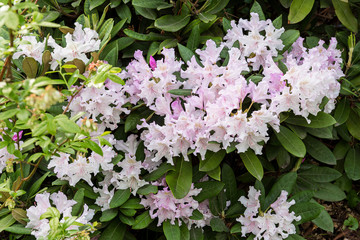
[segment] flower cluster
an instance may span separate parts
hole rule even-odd
[[[48,218],[40,218],[50,207],[55,206],[56,208],[62,216],[60,223],[63,223],[67,218],[71,217],[72,208],[77,202],[73,200],[68,200],[64,193],[60,192],[51,194],[46,192],[41,194],[37,194],[35,198],[36,206],[33,206],[27,209],[27,216],[29,219],[29,221],[25,227],[33,229],[32,234],[38,239],[46,239],[51,229]],[[75,230],[79,228],[79,224],[89,224],[89,221],[93,218],[94,214],[94,210],[87,208],[89,207],[84,203],[84,209],[82,215],[76,219],[74,223],[65,230]],[[51,199],[52,205],[50,202]]]
[[[203,227],[210,224],[210,221],[213,216],[209,209],[208,200],[200,203],[192,198],[197,195],[201,192],[201,189],[197,189],[192,185],[188,194],[184,198],[180,199],[176,199],[173,195],[166,183],[164,178],[161,183],[152,183],[156,185],[163,188],[155,194],[151,194],[147,195],[142,198],[140,203],[145,207],[150,209],[149,213],[151,218],[153,219],[157,217],[158,221],[157,227],[161,225],[163,221],[169,220],[171,224],[175,224],[175,220],[177,219],[180,225],[182,224],[180,220],[182,220],[188,226],[189,230],[194,223],[196,227]],[[203,220],[192,220],[191,217],[194,210],[198,210],[203,216]]]
[[[118,127],[116,126],[120,121],[120,116],[124,111],[127,115],[130,111],[122,106],[126,103],[126,99],[124,96],[124,87],[111,81],[106,81],[105,85],[103,85],[99,88],[93,87],[87,87],[81,90],[80,93],[75,96],[69,106],[70,111],[73,116],[79,112],[85,112],[84,117],[95,119],[99,119],[98,124],[102,125],[113,130]]]
[[[279,114],[291,110],[296,114],[306,118],[311,114],[315,115],[321,110],[319,106],[325,97],[329,100],[325,107],[326,112],[333,110],[335,99],[341,89],[337,79],[343,75],[340,68],[340,52],[335,49],[336,40],[332,38],[330,46],[326,49],[321,41],[316,48],[306,49],[297,41],[282,63],[289,70],[284,73],[273,59],[283,47],[280,37],[284,30],[275,28],[270,20],[264,21],[260,20],[257,14],[253,13],[250,21],[241,19],[238,25],[232,22],[233,27],[225,37],[225,41],[219,47],[212,41],[206,42],[206,49],[196,51],[200,59],[193,56],[189,62],[186,70],[181,69],[181,61],[176,60],[173,49],[163,49],[164,59],[156,61],[152,60],[149,66],[139,51],[135,53],[135,60],[119,75],[128,82],[124,88],[129,102],[134,104],[141,100],[158,115],[164,116],[164,124],[150,123],[145,122],[137,128],[144,130],[141,136],[146,148],[155,154],[153,161],[160,161],[164,156],[172,165],[172,157],[182,155],[188,160],[187,152],[192,149],[194,154],[199,153],[203,159],[207,150],[216,151],[227,148],[233,143],[239,152],[244,152],[250,148],[260,155],[263,146],[259,143],[268,141],[268,125],[279,131]],[[187,96],[176,96],[169,93],[169,89],[189,89],[192,93]],[[252,72],[257,71],[261,66],[263,71],[256,74],[262,79],[257,84],[247,78]],[[227,52],[228,62],[221,58],[223,52]],[[241,43],[239,48],[235,43]]]
[[[302,220],[300,216],[295,216],[295,212],[289,212],[290,207],[295,204],[294,200],[287,202],[288,193],[283,190],[278,198],[275,202],[271,204],[271,209],[264,213],[259,213],[260,204],[259,197],[261,193],[251,186],[248,193],[248,198],[242,196],[239,200],[246,208],[244,215],[236,219],[238,221],[242,224],[242,236],[244,237],[246,234],[251,233],[255,235],[255,240],[261,240],[259,239],[270,240],[278,240],[285,239],[291,234],[295,234],[296,232],[295,226],[291,223],[295,220],[296,221]]]
[[[82,179],[86,181],[90,186],[94,186],[91,180],[92,174],[96,175],[102,169],[103,171],[112,170],[114,166],[111,161],[115,156],[116,154],[112,147],[105,145],[101,147],[104,156],[102,156],[94,152],[92,152],[90,156],[86,157],[82,154],[77,155],[76,159],[71,158],[70,154],[64,153],[59,153],[59,156],[53,156],[48,164],[48,168],[54,168],[54,171],[59,179],[68,180],[70,185],[73,186]],[[108,138],[110,144],[115,144],[115,141],[110,134]]]
[[[57,44],[51,36],[43,42],[38,42],[35,36],[26,36],[22,37],[22,41],[18,48],[20,51],[14,53],[13,58],[17,59],[21,56],[31,57],[41,64],[42,64],[42,56],[45,49],[45,44],[47,40],[47,45],[53,48],[51,55],[52,56],[51,67],[52,70],[55,70],[62,61],[66,62],[71,61],[75,59],[81,59],[86,65],[90,59],[85,54],[99,50],[100,44],[97,32],[88,28],[82,29],[82,25],[76,22],[75,25],[75,29],[72,34],[68,33],[65,35],[66,47],[63,47]]]

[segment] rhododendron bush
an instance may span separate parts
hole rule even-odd
[[[165,15],[156,19],[154,26],[167,33],[135,33],[131,27],[121,30],[132,18],[126,1],[117,5],[112,1],[99,16],[97,9],[106,1],[72,1],[53,1],[55,12],[38,1],[0,1],[1,29],[0,46],[0,236],[4,239],[263,239],[302,239],[302,224],[311,221],[321,229],[332,232],[334,227],[331,217],[320,201],[342,201],[351,189],[351,180],[360,180],[359,149],[357,145],[359,112],[357,108],[351,109],[350,104],[356,105],[358,80],[355,68],[359,47],[353,34],[349,35],[348,52],[341,47],[343,36],[325,39],[301,38],[297,30],[282,27],[282,18],[266,19],[259,3],[255,2],[247,15],[232,21],[218,14],[229,2],[211,1],[201,7],[189,1],[173,4],[162,0],[158,10],[174,7],[180,14],[168,19],[172,27],[166,26]],[[200,36],[201,24],[215,23],[221,16],[224,34],[212,37]],[[132,0],[135,11],[149,20],[156,11],[152,3]],[[106,16],[111,6],[123,20],[117,22]],[[198,17],[183,30],[179,25],[190,14]],[[76,21],[67,27],[64,21],[55,21],[61,14]],[[189,35],[186,46],[180,42],[179,31]],[[153,41],[147,50],[136,41]],[[177,38],[174,45],[168,33],[173,32]],[[118,52],[125,48],[121,59]],[[129,36],[118,38],[123,33]]]

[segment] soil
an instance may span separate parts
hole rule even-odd
[[[301,225],[301,236],[308,240],[360,240],[360,229],[355,230],[351,230],[344,226],[344,221],[351,215],[359,221],[360,219],[360,204],[354,209],[349,208],[346,201],[347,200],[339,202],[320,202],[326,209],[330,215],[334,223],[334,233],[328,232],[321,229],[311,222],[308,222]]]

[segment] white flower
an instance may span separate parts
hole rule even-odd
[[[38,42],[35,36],[24,36],[21,41],[25,43],[24,44],[20,44],[17,49],[21,50],[19,51],[14,53],[13,56],[14,59],[18,59],[20,56],[24,55],[27,57],[31,57],[41,64],[42,64],[42,57],[45,47],[45,43],[43,42]]]

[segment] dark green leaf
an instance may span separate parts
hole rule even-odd
[[[204,171],[205,172],[210,171],[215,169],[219,166],[221,162],[224,158],[226,154],[226,152],[225,150],[221,150],[217,152],[215,152],[207,151],[206,156],[205,154],[205,159],[200,161],[199,168],[200,171]]]
[[[210,222],[210,225],[213,231],[218,232],[229,232],[229,230],[222,219],[218,218],[212,218]]]
[[[360,178],[360,152],[359,148],[355,147],[357,148],[351,148],[348,152],[345,159],[344,168],[347,176],[351,179],[355,181],[359,180]]]
[[[306,153],[306,149],[304,144],[292,131],[287,128],[283,126],[280,126],[280,131],[279,133],[275,132],[276,137],[285,149],[292,154],[297,157],[304,157]]]
[[[324,144],[318,140],[308,135],[304,141],[308,152],[312,157],[319,161],[327,164],[334,165],[336,164],[336,159],[334,155],[328,147]]]
[[[175,162],[175,171],[168,172],[166,176],[166,181],[175,198],[180,199],[186,196],[188,193],[190,189],[192,182],[192,166],[191,162],[187,161],[186,161],[183,158],[179,159]]]
[[[123,240],[126,233],[126,225],[121,222],[122,221],[115,220],[111,222],[102,233],[99,239],[100,240],[108,240],[110,239]]]
[[[336,118],[337,124],[338,125],[340,125],[344,123],[348,120],[350,112],[350,105],[347,99],[348,98],[343,98],[336,106],[334,116],[335,120]]]
[[[136,217],[134,225],[133,224],[132,229],[143,229],[147,227],[153,220],[153,218],[152,220],[149,214],[149,211],[147,211]]]
[[[336,170],[332,168],[326,167],[314,166],[309,169],[301,172],[300,171],[299,176],[301,176],[304,178],[317,182],[331,182],[341,177],[342,175],[341,173]]]
[[[126,202],[129,198],[131,193],[129,189],[125,189],[125,190],[120,189],[116,191],[112,199],[111,200],[110,204],[110,208],[115,208],[120,206]]]
[[[251,12],[257,13],[259,15],[259,19],[261,20],[265,20],[265,16],[262,9],[260,4],[256,1],[254,1],[254,3],[251,8],[250,11]]]
[[[333,184],[329,183],[318,183],[315,185],[316,189],[314,192],[314,196],[317,198],[327,201],[341,201],[346,198],[346,196],[344,192],[337,186]]]
[[[349,117],[346,123],[348,129],[351,135],[357,139],[360,140],[360,129],[359,125],[360,121],[360,117],[359,116],[355,111],[351,110]],[[0,118],[1,120],[1,116]]]
[[[334,228],[334,224],[332,219],[328,212],[324,209],[320,212],[320,215],[316,218],[311,221],[318,226],[320,228],[326,231],[333,232]]]
[[[225,184],[221,182],[215,181],[208,181],[204,182],[199,182],[194,184],[195,186],[195,188],[202,189],[200,193],[196,196],[194,198],[196,201],[201,202],[207,199],[211,198],[215,196],[224,188]]]
[[[193,51],[179,43],[178,44],[178,48],[181,56],[184,62],[187,63],[194,55]]]
[[[300,224],[305,222],[310,221],[318,217],[323,209],[322,207],[315,203],[307,202],[303,202],[294,205],[290,207],[289,212],[294,211],[296,216],[301,216],[301,220],[296,222],[296,224]]]
[[[264,173],[263,171],[263,167],[260,161],[253,151],[250,149],[244,153],[240,153],[240,156],[246,168],[252,176],[253,176],[260,181],[261,181],[262,178]]]
[[[295,184],[297,178],[297,174],[294,172],[289,172],[289,173],[282,175],[272,187],[268,195],[266,196],[264,205],[265,209],[276,200],[279,196],[282,190],[286,190],[290,195]]]
[[[154,24],[155,26],[156,27],[162,30],[170,32],[176,32],[178,31],[187,25],[190,20],[190,15],[175,15],[177,16],[169,15],[165,15],[155,20]]]
[[[335,12],[337,16],[343,25],[353,32],[356,33],[358,32],[358,22],[356,18],[353,14],[350,8],[349,3],[344,1],[338,0],[332,0],[335,10]]]
[[[163,228],[164,234],[167,240],[181,240],[180,228],[176,223],[175,225],[171,224],[169,220],[163,222]]]
[[[297,23],[303,20],[310,12],[314,4],[314,0],[293,0],[291,4],[288,19],[291,24]]]
[[[102,212],[102,216],[100,217],[100,221],[103,222],[108,222],[115,218],[118,214],[118,210],[116,209],[108,209]]]

